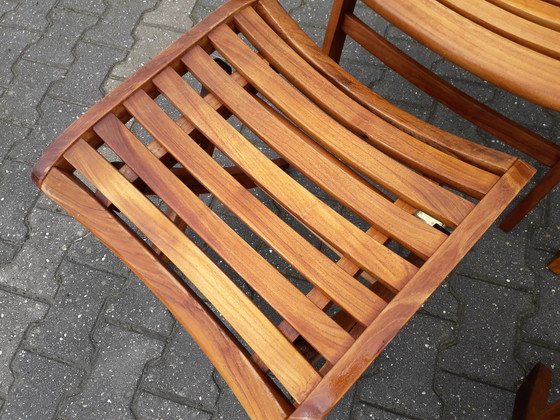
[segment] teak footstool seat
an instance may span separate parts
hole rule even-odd
[[[381,99],[326,56],[274,0],[231,0],[188,32],[78,119],[51,145],[34,168],[33,177],[40,189],[92,232],[139,276],[196,340],[253,419],[314,419],[324,417],[374,360],[514,198],[535,171],[519,159],[463,140],[419,121]],[[199,195],[211,193],[224,207],[216,214]],[[242,223],[253,235],[242,239],[235,229]],[[290,276],[275,267],[280,260],[290,265]],[[414,120],[414,137],[401,129]],[[280,207],[291,215],[288,219],[278,217]],[[221,167],[225,155],[232,166]],[[370,110],[383,108],[382,117]]]

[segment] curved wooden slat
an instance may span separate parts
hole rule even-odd
[[[340,269],[329,259],[294,231],[255,197],[225,173],[224,169],[197,145],[178,127],[171,124],[147,126],[146,127],[178,160],[186,168],[210,191],[250,228],[274,249],[309,281],[324,291],[341,307],[350,313],[363,324],[369,324],[385,305],[382,300]],[[170,119],[148,96],[138,93],[141,102],[127,103],[128,110],[136,116],[145,121],[144,114],[156,116],[161,120]],[[195,101],[202,100],[192,89],[194,111],[203,112],[208,111]],[[172,85],[172,92],[180,96],[182,101],[187,101],[185,96],[188,91],[183,85],[178,89]],[[159,86],[165,86],[164,76],[168,72],[163,72],[156,82]],[[267,165],[272,165],[279,173],[286,174],[267,159]],[[173,71],[169,71],[178,78],[181,83],[186,83]]]
[[[477,144],[451,134],[429,124],[402,110],[378,95],[343,69],[320,49],[280,6],[275,0],[261,0],[257,6],[257,10],[266,21],[298,54],[304,58],[326,78],[353,99],[371,111],[400,128],[425,142],[459,157],[466,162],[497,174],[502,174],[512,165],[515,160],[512,156]]]
[[[296,419],[319,418],[327,409],[338,401],[413,315],[447,275],[489,227],[525,184],[527,180],[536,171],[522,161],[518,161],[498,182],[485,198],[480,201],[476,209],[467,218],[450,236],[446,242],[397,296],[391,302],[375,321],[357,338],[356,342],[343,357],[325,376],[310,396],[298,406],[290,418]]]
[[[94,130],[145,183],[185,222],[236,271],[289,323],[321,354],[328,360],[338,360],[344,352],[353,342],[352,338],[329,317],[308,299],[290,282],[242,239],[175,176],[113,115],[109,115],[94,126]],[[140,124],[150,125],[152,123],[137,119]],[[157,124],[165,124],[170,122],[158,119]],[[138,97],[133,95],[127,102],[133,101]]]
[[[557,81],[557,76],[560,72],[560,61],[520,45],[488,30],[449,9],[436,0],[417,0],[413,2],[398,0],[389,1],[377,0],[364,0],[365,3],[385,18],[413,37],[444,57],[484,79],[502,88],[543,106],[560,111],[560,85]],[[462,36],[464,32],[469,32],[469,37]],[[459,33],[456,28],[463,28]]]
[[[527,47],[556,59],[560,59],[560,32],[540,25],[524,18],[518,16],[492,4],[485,0],[437,0],[441,3],[465,17],[478,24],[519,44]]]
[[[560,11],[557,6],[536,0],[487,0],[490,2],[522,17],[549,28],[560,32]]]
[[[236,116],[249,125],[280,154],[320,186],[388,235],[420,255],[425,257],[432,254],[445,237],[441,232],[435,231],[409,214],[394,206],[380,195],[376,193],[338,165],[335,158],[314,146],[312,141],[302,135],[300,131],[290,127],[277,118],[269,109],[238,89],[209,61],[203,52],[199,57],[191,57],[200,59],[199,67],[191,60],[191,71],[211,86],[215,87],[217,93],[228,106],[235,111]]]
[[[273,419],[285,419],[293,410],[293,406],[277,388],[269,378],[262,374],[249,355],[211,310],[174,274],[165,267],[150,248],[121,220],[105,208],[81,182],[70,174],[57,168],[53,168],[42,185],[44,193],[60,205],[66,211],[89,230],[124,262],[150,289],[166,306],[200,346],[234,392],[249,415],[256,418]],[[268,404],[260,404],[265,399]]]
[[[362,138],[394,157],[428,176],[480,199],[497,180],[497,176],[475,167],[438,150],[414,138],[378,117],[354,101],[325,79],[302,58],[291,49],[258,15],[252,8],[248,8],[235,15],[234,20],[241,31],[268,61],[296,86],[333,117],[355,132]]]
[[[343,30],[371,53],[376,56],[416,86],[465,118],[505,142],[543,163],[549,166],[554,165],[560,158],[560,146],[544,138],[500,114],[489,107],[474,99],[438,76],[399,50],[382,37],[369,28],[355,16],[347,16],[344,21]],[[512,156],[504,161],[511,165]]]
[[[309,132],[316,141],[348,164],[393,193],[429,214],[451,226],[456,226],[474,206],[474,204],[433,183],[381,152],[353,134],[323,112],[303,96],[264,62],[226,26],[221,26],[208,35],[217,50],[230,61],[245,78],[292,120],[296,122],[303,130]]]
[[[156,207],[144,196],[139,192],[114,168],[83,140],[79,140],[64,154],[65,158],[128,217],[192,282],[208,299],[248,344],[258,354],[296,400],[301,401],[320,380],[318,373],[313,368],[254,304],[213,262]]]
[[[257,0],[230,0],[219,8],[156,56],[147,64],[143,66],[126,81],[118,86],[109,94],[93,106],[83,115],[66,129],[50,146],[33,168],[32,178],[39,188],[47,173],[54,164],[63,165],[63,160],[60,160],[61,155],[75,142],[80,138],[89,141],[93,141],[91,127],[108,113],[112,112],[126,120],[128,118],[119,105],[129,96],[148,83],[150,79],[166,67],[171,66],[175,68],[181,65],[178,59],[191,46],[202,42],[208,31],[217,25],[227,21],[239,10],[252,4]]]

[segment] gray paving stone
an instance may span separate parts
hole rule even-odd
[[[368,370],[365,377],[360,380],[360,389],[359,400],[375,406],[415,417],[428,418],[437,418],[440,414],[441,402],[432,388],[434,371],[433,367],[437,357],[438,349],[442,343],[449,339],[453,329],[453,323],[426,315],[417,313],[372,365]]]
[[[134,411],[138,419],[153,420],[208,420],[212,418],[212,414],[157,396],[147,392],[142,392],[138,398],[136,409]]]
[[[182,326],[178,325],[170,342],[167,347],[163,358],[147,368],[143,384],[143,388],[152,389],[190,401],[190,405],[197,407],[211,409],[215,404],[219,394],[219,390],[212,378],[214,368],[198,346]]]
[[[510,235],[493,225],[484,235],[457,266],[455,272],[462,274],[485,279],[502,285],[524,289],[531,288],[534,283],[534,277],[526,266],[525,243],[527,234]]]
[[[126,325],[130,325],[155,332],[164,335],[169,335],[173,329],[174,319],[164,305],[159,300],[136,276],[132,275],[126,286],[120,293],[109,300],[105,313],[106,318]]]
[[[468,95],[483,103],[489,103],[496,95],[499,89],[498,89],[493,85],[479,78],[454,64],[442,59],[435,62],[431,68],[431,70],[452,84],[465,92],[468,92]]]
[[[0,241],[0,266],[4,265],[10,262],[15,256],[19,249],[19,247],[5,242]]]
[[[0,5],[0,17],[4,14],[14,10],[17,6],[22,0],[4,0]]]
[[[12,359],[16,353],[21,340],[30,323],[40,320],[46,313],[48,309],[48,305],[7,292],[0,290],[0,395],[6,395],[14,379],[12,374],[11,363]]]
[[[0,167],[0,207],[3,211],[3,216],[0,220],[0,239],[7,240],[13,242],[21,242],[26,236],[29,231],[25,222],[25,217],[29,212],[39,192],[36,188],[31,180],[31,168],[24,164],[7,160]]]
[[[64,78],[54,83],[50,89],[49,94],[55,97],[86,104],[91,105],[100,100],[103,96],[101,88],[106,77],[113,66],[127,55],[125,51],[99,45],[83,42],[79,42],[75,50],[77,59],[70,71],[66,74]]]
[[[551,370],[553,374],[549,397],[551,403],[560,399],[560,351],[555,351],[548,348],[525,342],[520,342],[518,346],[518,359],[522,362],[525,367],[525,375],[516,382],[515,390],[521,385],[522,380],[531,370],[537,363],[543,363],[547,368]]]
[[[128,276],[130,271],[126,265],[92,234],[88,233],[86,236],[70,245],[67,257],[69,260],[93,267],[94,268],[109,272],[122,276]]]
[[[434,102],[432,98],[422,92],[417,90],[412,84],[391,70],[387,70],[384,76],[381,80],[376,82],[371,85],[373,90],[384,98],[399,105],[403,109],[410,113],[420,118],[425,120]]]
[[[444,407],[442,419],[481,420],[485,419],[490,420],[507,420],[511,418],[515,394],[507,391],[462,377],[447,373],[442,373],[437,377],[436,384],[437,390],[444,400]]]
[[[41,117],[26,140],[17,143],[12,149],[9,154],[10,158],[28,163],[34,165],[47,147],[70,124],[87,109],[82,106],[54,99],[47,96],[42,103],[40,108],[41,112]]]
[[[99,15],[105,10],[106,6],[104,0],[61,0],[58,4],[59,7],[63,7],[78,11],[82,11]]]
[[[127,78],[137,70],[179,37],[181,34],[177,32],[157,27],[155,27],[141,24],[136,27],[134,34],[136,41],[134,45],[125,60],[121,63],[115,66],[111,73],[115,78]]]
[[[456,374],[494,385],[506,387],[522,374],[522,369],[515,360],[513,350],[516,339],[516,321],[521,316],[529,312],[532,308],[532,300],[530,294],[520,292],[516,290],[464,277],[457,277],[452,287],[463,305],[459,327],[456,332],[456,344],[442,351],[440,367]]]
[[[79,393],[65,400],[61,406],[61,414],[67,418],[74,419],[122,419],[133,418],[130,408],[137,385],[141,377],[145,364],[152,359],[159,356],[163,348],[163,343],[159,341],[139,334],[106,324],[96,333],[94,338],[98,351],[93,370]]]
[[[536,312],[521,324],[523,337],[538,343],[560,349],[560,334],[558,327],[560,320],[560,285],[558,281],[558,275],[553,274],[552,272],[546,273],[543,267],[543,274],[539,279],[539,292],[536,296]],[[542,258],[541,262],[548,263],[547,259]]]
[[[407,420],[413,418],[399,414],[388,411],[362,403],[357,403],[354,410],[355,415],[354,415],[353,419],[360,420],[370,419],[381,420]]]
[[[192,26],[192,21],[189,16],[196,1],[194,0],[160,0],[158,4],[154,10],[146,13],[142,19],[143,23],[165,27],[184,32]]]
[[[542,112],[542,109],[536,105],[500,89],[490,105],[491,107],[499,109],[501,113],[521,124],[530,128],[534,131],[546,138],[555,139],[551,130],[553,127],[553,120],[550,113]]]
[[[291,15],[294,20],[300,24],[320,28],[324,28],[328,19],[329,13],[329,9],[325,8],[322,0],[305,0],[300,7],[291,10]]]
[[[245,420],[248,418],[247,414],[231,390],[219,375],[220,374],[216,374],[220,385],[221,391],[217,405],[218,409],[218,413],[214,416],[219,420]]]
[[[105,0],[108,6],[97,25],[86,32],[85,39],[116,46],[122,48],[131,48],[135,41],[132,35],[134,28],[142,13],[154,7],[157,0]]]
[[[441,58],[437,54],[426,48],[416,41],[405,34],[394,26],[389,26],[386,30],[384,36],[392,43],[403,52],[412,57],[416,61],[423,65],[424,67],[431,68],[433,64]],[[376,18],[375,22],[382,28],[382,24],[380,25]]]
[[[23,51],[27,46],[39,38],[39,34],[22,29],[7,27],[0,27],[0,37],[3,41],[0,45],[0,55],[2,59],[0,63],[0,84],[8,85],[14,76],[12,71],[12,67]]]
[[[452,294],[448,279],[442,283],[423,305],[421,310],[431,315],[452,321],[457,321],[459,308],[457,299]]]
[[[353,405],[357,391],[358,386],[353,386],[342,398],[334,408],[330,412],[326,417],[327,420],[350,419],[353,411]]]
[[[71,367],[32,353],[22,351],[18,355],[14,363],[17,378],[13,388],[0,415],[3,420],[29,419],[38,420],[54,418],[58,406],[63,396],[78,385],[83,372]]]
[[[72,49],[85,28],[93,25],[98,19],[94,16],[86,15],[63,9],[55,9],[51,15],[52,23],[38,42],[30,47],[26,52],[25,57],[37,61],[45,63],[66,66],[70,65],[74,60]]]
[[[35,0],[22,0],[14,10],[5,14],[2,18],[0,22],[1,23],[27,28],[38,31],[43,31],[48,27],[49,23],[48,16],[49,12],[58,0],[43,0],[39,1]]]
[[[0,162],[4,161],[4,160],[8,153],[15,144],[24,140],[29,134],[30,130],[26,128],[12,124],[6,122],[0,121],[0,131],[1,135],[0,144]]]
[[[83,266],[64,262],[60,271],[60,286],[54,299],[53,306],[43,321],[29,331],[26,344],[41,351],[44,355],[81,365],[88,365],[93,354],[94,349],[90,337],[102,307],[108,297],[118,292],[124,283],[124,279],[104,272],[93,270]]]
[[[35,123],[39,116],[36,108],[38,107],[51,82],[57,80],[63,76],[66,71],[61,69],[42,64],[21,60],[15,65],[14,70],[16,75],[9,87],[0,99],[0,119],[12,120],[30,125]]]
[[[0,283],[23,291],[30,294],[47,298],[54,296],[58,288],[58,284],[55,278],[55,273],[64,255],[68,243],[84,235],[85,231],[72,219],[66,216],[56,215],[48,211],[38,209],[31,213],[29,219],[30,230],[29,237],[16,257],[10,264],[0,268]],[[38,250],[49,250],[46,252],[38,252]]]

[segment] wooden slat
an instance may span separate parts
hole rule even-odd
[[[251,417],[271,419],[284,419],[293,410],[293,406],[276,387],[269,378],[262,374],[258,368],[251,360],[247,352],[237,341],[212,311],[174,274],[161,263],[151,250],[125,223],[104,207],[82,183],[70,174],[57,168],[53,168],[42,184],[43,192],[57,203],[91,232],[120,258],[150,289],[166,306],[200,346],[229,385]],[[268,401],[261,405],[260,401]]]
[[[522,17],[549,28],[560,32],[560,9],[556,6],[541,1],[529,0],[488,0],[488,1]]]
[[[384,154],[353,134],[323,112],[303,96],[264,62],[226,26],[221,25],[208,35],[214,46],[254,86],[276,106],[304,130],[311,134],[315,140],[347,163],[395,194],[431,215],[451,226],[456,226],[468,213],[475,206],[470,202],[440,187]],[[193,54],[193,48],[187,55]]]
[[[320,308],[326,308],[331,302],[328,296],[324,295],[319,289],[313,288],[307,295],[309,299],[315,303]],[[344,256],[343,255],[337,263],[337,265],[350,275],[354,277],[360,274],[361,268],[352,262],[351,260]],[[290,341],[294,342],[300,335],[287,323],[283,321],[279,326],[279,328]],[[381,243],[385,243],[388,239],[388,237],[380,232],[375,230],[374,228],[370,228],[366,233],[372,237],[372,238]],[[411,207],[403,201],[400,200],[395,203],[407,211],[412,213],[415,209]],[[372,286],[376,279],[372,279]]]
[[[259,51],[276,69],[281,70],[283,75],[308,96],[312,98],[322,109],[373,145],[424,174],[477,198],[481,198],[497,180],[497,176],[468,164],[432,147],[421,141],[416,139],[380,118],[356,102],[323,77],[279,37],[258,15],[254,9],[248,7],[236,15],[234,19],[239,29]]]
[[[266,21],[299,55],[303,57],[326,78],[353,99],[371,111],[408,133],[467,162],[494,173],[501,175],[512,165],[515,160],[512,156],[477,144],[446,132],[404,111],[375,93],[342,68],[319,48],[275,0],[261,0],[256,6],[259,13]],[[324,44],[323,48],[328,48],[328,44]],[[330,54],[330,49],[324,51]]]
[[[150,79],[166,67],[171,66],[175,68],[180,66],[178,59],[191,46],[203,42],[207,32],[217,25],[229,20],[237,11],[252,4],[256,0],[230,0],[192,28],[185,34],[170,45],[147,64],[143,66],[129,78],[118,86],[109,94],[93,106],[83,115],[66,129],[49,147],[34,167],[32,175],[34,182],[39,186],[54,163],[60,164],[64,162],[59,157],[75,142],[80,138],[93,142],[91,129],[93,125],[110,112],[116,113],[124,119],[128,119],[120,106],[125,99],[142,87],[149,84]]]
[[[180,111],[193,120],[202,132],[216,144],[234,163],[243,168],[255,181],[262,188],[316,234],[393,289],[400,290],[407,280],[417,269],[394,253],[370,239],[365,233],[349,222],[321,201],[284,172],[279,170],[254,146],[250,143],[225,121],[219,118],[200,102],[193,91],[176,73],[170,71],[161,74],[155,81],[158,87]],[[336,299],[336,287],[333,293],[327,293]],[[287,258],[288,262],[294,264],[293,259]],[[297,255],[296,260],[302,258]]]
[[[111,114],[94,126],[95,131],[127,165],[211,247],[236,271],[290,324],[321,354],[328,360],[335,363],[352,343],[353,339],[329,317],[308,299],[290,282],[243,240],[176,177],[114,116]],[[158,120],[157,124],[167,124],[165,120]],[[141,125],[145,122],[138,120]]]
[[[417,0],[413,2],[400,0],[362,0],[386,19],[437,53],[490,82],[517,95],[543,106],[560,111],[560,85],[557,81],[557,76],[560,72],[560,61],[520,45],[488,30],[450,10],[436,0]],[[468,38],[462,35],[468,33]],[[461,32],[456,30],[462,28]]]
[[[251,127],[253,131],[281,155],[325,190],[379,229],[395,240],[422,256],[429,257],[446,236],[433,229],[391,204],[345,166],[284,119],[266,105],[241,91],[203,54],[194,59],[200,60],[201,64],[190,63],[191,71],[215,89],[217,93],[239,118]]]
[[[196,178],[250,228],[266,242],[308,280],[327,294],[341,307],[353,315],[357,320],[367,325],[386,306],[382,300],[350,276],[338,268],[335,264],[287,225],[247,190],[226,174],[223,168],[191,140],[179,127],[167,123],[163,124],[148,124],[144,127],[167,148],[187,170],[191,172]],[[134,101],[126,103],[127,108],[138,120],[149,121],[151,117],[161,121],[171,119],[148,97],[139,92]],[[191,89],[195,99],[192,103],[194,108],[193,112],[186,113],[190,118],[196,117],[195,113],[205,113],[209,116],[208,109],[203,108],[204,101],[197,103],[201,98]],[[272,165],[281,178],[288,175],[266,158],[266,165]],[[190,101],[186,99],[187,90],[182,86],[175,93],[182,97],[181,101]],[[235,139],[228,131],[219,130],[224,137],[224,141]],[[157,84],[161,87],[168,72],[164,72],[157,79]],[[178,78],[181,83],[185,83],[176,73],[170,70]],[[178,102],[178,109],[182,109],[182,102]],[[396,266],[395,271],[399,271],[400,267]]]
[[[357,338],[356,342],[337,364],[328,372],[314,391],[294,412],[291,419],[317,418],[336,403],[360,376],[414,314],[425,300],[429,297],[456,265],[491,225],[507,205],[518,193],[534,173],[534,169],[523,162],[519,160],[498,182],[488,195],[480,201],[477,207],[449,237],[445,244],[422,267],[417,274],[365,331]]]
[[[492,4],[485,0],[437,0],[441,3],[465,17],[478,24],[519,44],[527,47],[556,59],[560,59],[560,32],[542,26],[524,18],[518,16]]]
[[[399,50],[354,16],[347,16],[344,21],[343,30],[367,50],[384,62],[395,71],[425,92],[466,119],[482,128],[498,138],[550,167],[560,159],[560,146],[555,144],[502,115],[463,92],[438,76]],[[512,162],[512,156],[505,160],[510,167]]]
[[[156,207],[144,196],[132,187],[127,180],[83,140],[79,140],[63,155],[66,159],[125,214],[193,283],[228,321],[253,350],[258,353],[294,398],[299,402],[321,379],[317,373],[268,319],[232,281],[185,235]]]

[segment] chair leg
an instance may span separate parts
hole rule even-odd
[[[508,232],[516,226],[518,222],[522,220],[560,181],[560,160],[555,165],[551,167],[547,174],[543,178],[512,211],[502,222],[499,226],[502,230]]]
[[[557,274],[560,274],[560,250],[556,255],[554,259],[548,264],[548,268],[553,272]]]
[[[560,418],[560,400],[551,405],[548,405],[549,392],[552,380],[552,372],[542,364],[538,363],[524,380],[516,395],[513,415],[511,420],[552,420]]]

